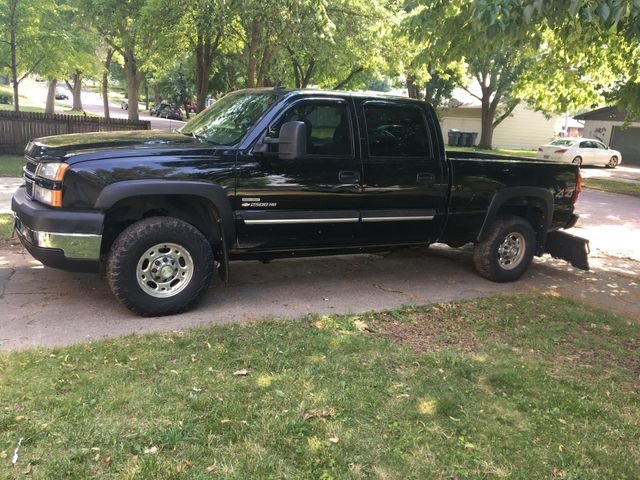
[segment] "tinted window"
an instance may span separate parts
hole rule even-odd
[[[420,110],[416,108],[391,106],[367,105],[365,111],[370,156],[401,157],[427,156],[428,151],[428,135],[425,123]]]
[[[603,144],[599,142],[591,142],[594,144],[595,148],[602,149],[606,149],[606,146]]]
[[[585,141],[580,143],[579,148],[592,148],[591,142]]]
[[[346,105],[338,103],[332,104],[308,102],[310,103],[299,103],[289,110],[277,123],[272,129],[272,136],[277,137],[283,123],[291,121],[301,121],[305,123],[307,128],[307,154],[345,156],[351,155],[352,151],[351,129]]]

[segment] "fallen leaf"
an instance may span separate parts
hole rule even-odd
[[[221,422],[223,424],[230,423],[231,421],[230,419],[224,418],[226,419],[222,419]]]
[[[27,417],[22,415],[18,416],[16,416],[15,419],[17,421],[22,421],[27,419]]]
[[[28,475],[32,472],[31,471],[32,466],[30,462],[22,471],[23,475]]]
[[[211,472],[212,472],[216,469],[216,465],[214,464],[211,465],[206,468],[206,471],[210,473]]]
[[[303,414],[303,420],[307,420],[315,418],[326,418],[335,416],[335,411],[332,407],[328,409],[316,409],[308,411]]]
[[[238,376],[247,376],[249,372],[247,369],[240,369],[242,370],[235,371],[233,374],[233,375]]]
[[[176,472],[179,473],[183,472],[192,467],[192,465],[193,465],[191,461],[187,460],[181,464],[178,464],[176,467]]]
[[[101,463],[103,467],[107,467],[110,464],[111,460],[111,455],[107,453],[106,453],[102,456],[101,461]]]
[[[331,437],[327,440],[330,440],[328,441],[334,444],[337,444],[339,442],[339,438],[337,437]]]
[[[565,478],[566,474],[567,473],[563,470],[555,467],[552,470],[552,476],[555,478]]]
[[[567,424],[566,420],[565,420],[561,418],[558,419],[558,420],[561,424],[565,424],[565,425]]]
[[[158,447],[154,446],[153,446],[149,448],[145,448],[144,451],[145,454],[154,454],[158,452]]]

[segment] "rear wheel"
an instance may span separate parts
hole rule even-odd
[[[608,168],[616,168],[616,167],[618,164],[618,157],[616,156],[612,156],[606,166]]]
[[[572,163],[577,165],[580,166],[582,165],[582,157],[578,156],[572,160]]]
[[[172,217],[152,217],[135,223],[123,231],[114,242],[109,255],[107,266],[107,277],[112,291],[118,300],[135,313],[144,316],[156,316],[180,313],[195,305],[205,292],[211,281],[214,265],[213,253],[209,243],[199,230],[187,223]]]
[[[496,282],[509,282],[519,279],[530,265],[534,255],[536,238],[535,232],[528,221],[521,217],[510,215],[504,215],[496,218],[484,239],[475,246],[474,253],[474,263],[477,270],[482,276]]]

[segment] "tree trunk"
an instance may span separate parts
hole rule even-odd
[[[10,30],[10,40],[11,62],[11,74],[13,87],[14,105],[14,111],[19,113],[19,86],[17,69],[16,46],[16,27],[15,10],[17,6],[17,1],[13,1],[10,5],[11,11],[10,15],[11,21]]]
[[[109,71],[114,51],[111,49],[107,49],[107,54],[104,65],[104,69],[102,77],[102,89],[103,105],[104,115],[105,119],[110,119],[109,96],[109,92],[108,88],[109,84]]]
[[[492,149],[492,141],[494,129],[493,122],[493,118],[495,114],[495,110],[491,108],[489,99],[482,99],[481,116],[481,132],[480,141],[477,148],[484,149]]]
[[[139,97],[138,92],[140,83],[143,77],[142,73],[138,71],[134,53],[131,49],[127,49],[124,56],[125,62],[125,66],[128,88],[127,90],[128,94],[128,119],[134,121],[139,121],[139,110],[138,101]]]
[[[72,74],[72,83],[67,80],[65,81],[68,87],[72,94],[72,111],[83,111],[81,96],[82,82],[81,72],[77,71]]]
[[[208,87],[211,70],[212,60],[211,62],[212,51],[211,38],[204,39],[201,35],[197,38],[196,51],[196,109],[198,113],[205,109],[205,105],[208,94]]]
[[[248,55],[247,78],[247,84],[248,88],[254,88],[256,84],[255,78],[256,74],[257,57],[256,56],[258,45],[258,40],[260,28],[260,24],[258,20],[254,19],[251,24],[251,33],[249,45]]]
[[[409,98],[417,99],[420,98],[420,92],[418,87],[416,84],[416,80],[415,76],[411,74],[407,74],[406,78],[406,82],[408,93]]]
[[[50,79],[49,82],[46,102],[45,113],[50,114],[55,113],[55,95],[57,84],[57,79]]]

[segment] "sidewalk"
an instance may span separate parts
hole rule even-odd
[[[585,166],[581,168],[581,171],[583,178],[593,178],[611,180],[629,183],[640,183],[640,167],[631,167],[622,165],[614,169],[608,169],[604,167],[592,166]]]
[[[11,213],[11,199],[15,191],[19,186],[23,184],[22,178],[18,177],[0,177],[0,214],[7,214]]]

